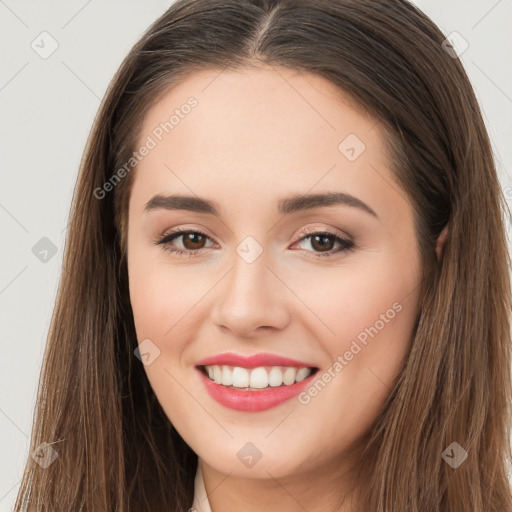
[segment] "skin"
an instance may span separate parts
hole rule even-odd
[[[318,511],[353,510],[348,499],[340,509],[336,506],[353,484],[350,469],[361,446],[359,442],[381,410],[406,356],[418,313],[419,257],[411,204],[396,182],[385,158],[381,125],[355,108],[349,97],[321,77],[267,66],[227,71],[198,71],[164,95],[148,112],[140,131],[139,144],[192,95],[199,103],[138,165],[130,197],[127,240],[130,296],[139,343],[148,337],[161,352],[144,370],[167,416],[194,451],[198,454],[212,510],[227,512],[243,510]],[[375,324],[395,302],[402,308],[306,406],[294,398],[263,412],[240,412],[221,406],[208,395],[194,366],[201,358],[229,351],[249,355],[263,351],[310,362],[324,373],[363,330]],[[373,208],[378,218],[354,206],[338,205],[284,215],[277,213],[277,200],[291,195],[335,191],[349,193]],[[191,194],[218,202],[221,217],[182,210],[143,211],[146,203],[156,194]],[[169,245],[183,250],[197,247],[200,254],[188,259],[153,243],[174,228],[200,230],[209,236],[195,245],[178,236]],[[354,240],[353,251],[337,252],[341,245],[329,237],[325,257],[311,238],[298,237],[301,228],[326,230]],[[349,134],[355,134],[367,147],[355,161],[349,161],[337,147]],[[250,265],[235,252],[246,236],[253,236],[264,252]],[[263,454],[255,465],[246,468],[236,454],[249,441]]]

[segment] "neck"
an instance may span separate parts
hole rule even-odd
[[[217,471],[203,460],[199,459],[200,468],[202,472],[206,491],[212,512],[256,512],[270,510],[278,510],[282,512],[352,512],[356,510],[351,503],[355,488],[352,468],[355,457],[340,456],[322,465],[310,465],[302,472],[276,478],[271,471],[266,471],[268,478],[253,478],[239,477]]]

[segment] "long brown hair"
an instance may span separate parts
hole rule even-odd
[[[369,434],[358,466],[364,486],[360,493],[359,510],[367,512],[501,512],[512,509],[507,463],[511,460],[509,435],[511,386],[510,291],[509,262],[504,225],[505,200],[499,186],[488,135],[472,88],[460,61],[443,48],[444,35],[428,17],[405,0],[179,0],[151,26],[126,57],[110,85],[94,123],[82,161],[73,200],[59,289],[45,352],[31,439],[31,451],[46,441],[59,455],[46,469],[28,457],[15,511],[184,511],[191,507],[197,458],[170,423],[157,400],[139,360],[133,355],[137,342],[129,299],[125,247],[127,208],[135,167],[101,199],[96,192],[131,158],[144,114],[164,92],[196,70],[235,68],[263,63],[314,73],[325,78],[349,94],[363,110],[379,121],[387,135],[390,166],[413,207],[423,266],[422,304],[411,346],[401,372]],[[455,469],[441,455],[455,441],[467,452],[467,459]],[[441,259],[435,259],[435,243],[444,226],[450,226]]]

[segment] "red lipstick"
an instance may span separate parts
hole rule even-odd
[[[315,366],[310,363],[283,357],[268,353],[260,353],[249,356],[243,356],[233,353],[224,353],[203,359],[196,363],[197,366],[216,365],[224,365],[237,366],[245,368],[254,368],[264,366],[280,366],[303,367],[309,367],[314,368]]]
[[[203,359],[196,364],[201,380],[209,395],[220,404],[228,408],[240,411],[249,411],[256,412],[266,410],[276,406],[296,396],[310,384],[318,368],[309,363],[266,353],[261,353],[250,356],[242,356],[232,353],[225,353]],[[284,385],[251,390],[231,387],[216,383],[205,374],[203,366],[211,366],[220,365],[235,366],[250,369],[259,367],[280,366],[287,366],[299,368],[312,368],[313,372],[303,380],[290,385]]]

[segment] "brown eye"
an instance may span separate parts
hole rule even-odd
[[[197,231],[183,231],[176,231],[164,236],[155,242],[158,245],[163,245],[164,250],[181,255],[185,255],[192,256],[200,253],[203,248],[205,248],[205,242],[211,239],[204,233]],[[177,247],[174,246],[174,241],[182,238],[182,244],[183,248]]]
[[[311,245],[314,249],[322,252],[332,250],[334,245],[336,241],[334,235],[322,234],[319,234],[310,236],[311,240]]]
[[[178,235],[183,237],[183,246],[188,250],[195,250],[202,249],[205,241],[205,236],[200,233],[194,232],[187,232],[184,234]]]
[[[338,253],[343,252],[347,252],[353,250],[355,244],[352,241],[334,233],[327,231],[313,231],[305,229],[300,233],[302,236],[298,241],[299,244],[303,244],[308,241],[311,248],[306,251],[309,253],[313,253],[313,257],[324,257],[333,256]],[[335,249],[335,244],[339,244],[339,249]]]

